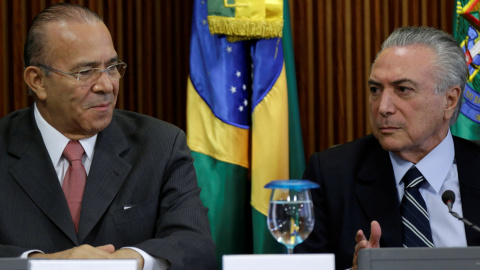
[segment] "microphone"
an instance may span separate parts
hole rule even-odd
[[[452,211],[453,204],[455,201],[455,194],[454,192],[450,190],[446,190],[442,195],[442,200],[448,207],[450,215],[451,214],[456,218],[461,221],[469,227],[473,229],[478,232],[480,232],[480,227],[472,223],[466,219],[461,217],[455,212]]]
[[[442,201],[448,206],[449,212],[452,212],[453,203],[455,202],[455,194],[454,192],[450,190],[446,190],[442,195]]]

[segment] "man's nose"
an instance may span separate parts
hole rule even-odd
[[[389,91],[388,90],[384,90],[381,95],[379,102],[379,113],[383,116],[385,117],[389,115],[394,114],[396,110],[395,103],[395,98],[393,94]]]
[[[108,93],[113,91],[113,84],[108,75],[106,72],[101,72],[99,77],[97,81],[93,87],[93,90],[96,92],[103,92]]]

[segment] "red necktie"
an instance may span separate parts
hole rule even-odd
[[[78,227],[79,223],[82,199],[84,191],[87,175],[84,167],[82,163],[82,158],[84,151],[83,147],[81,145],[78,141],[70,141],[65,148],[63,153],[64,157],[68,160],[70,164],[64,178],[62,188],[64,192],[72,218],[77,234],[78,232]]]

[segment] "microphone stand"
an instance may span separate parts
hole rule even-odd
[[[452,211],[452,204],[449,200],[447,203],[447,205],[449,210],[449,214],[450,213],[459,220],[461,221],[469,227],[473,229],[478,232],[480,232],[480,227],[472,223],[466,219],[462,217],[460,217],[457,213]]]

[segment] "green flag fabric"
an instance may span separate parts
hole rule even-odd
[[[200,196],[205,206],[209,208],[208,214],[212,235],[216,245],[217,262],[220,266],[224,254],[285,253],[286,248],[274,240],[267,227],[266,218],[271,190],[264,188],[265,184],[273,180],[301,178],[305,165],[296,86],[290,24],[285,22],[285,38],[253,39],[230,42],[226,35],[211,34],[207,0],[194,0],[190,55],[190,75],[187,88],[187,142],[192,151],[199,185],[202,190]],[[288,15],[288,0],[281,1],[283,12]],[[259,5],[263,1],[243,0],[237,3],[248,2],[252,5]],[[232,14],[238,14],[237,7],[228,7]]]
[[[458,43],[464,51],[469,72],[469,76],[462,100],[462,105],[460,113],[456,123],[451,128],[452,134],[471,140],[480,140],[480,77],[478,73],[480,65],[480,57],[479,52],[480,42],[479,4],[479,0],[459,0],[453,2],[456,6],[453,22],[453,35]]]

